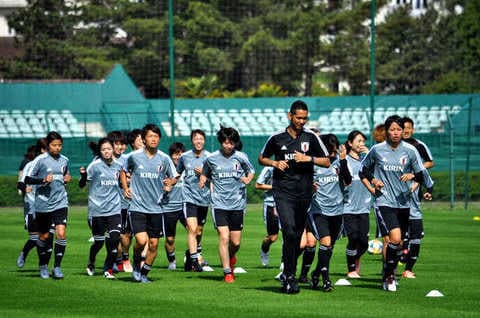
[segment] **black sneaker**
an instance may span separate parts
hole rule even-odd
[[[189,250],[186,250],[185,253],[184,266],[184,270],[185,272],[189,272],[192,271],[192,261],[190,257],[190,253]]]
[[[312,289],[317,290],[319,289],[319,276],[315,271],[311,273],[311,278],[310,285]]]
[[[330,292],[334,290],[334,288],[330,280],[325,280],[327,281],[324,281],[323,287],[323,291],[326,292]]]
[[[298,282],[304,284],[308,284],[309,282],[308,278],[307,273],[301,273],[299,277]]]
[[[294,276],[290,276],[282,280],[282,292],[289,294],[294,294],[299,293],[300,289],[299,288],[298,283]]]
[[[191,270],[195,272],[203,272],[203,269],[198,260],[199,259],[195,259],[191,260]]]

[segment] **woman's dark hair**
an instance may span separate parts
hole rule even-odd
[[[333,134],[326,134],[320,136],[321,139],[327,149],[328,153],[330,154],[339,148],[339,142],[337,137]]]
[[[204,131],[200,129],[194,129],[193,131],[192,129],[190,136],[190,140],[192,140],[194,136],[194,135],[199,134],[203,136],[205,140],[206,136],[206,135]]]
[[[45,137],[43,138],[38,139],[36,143],[35,148],[36,155],[38,155],[42,153],[42,149],[44,151],[46,151],[48,146],[47,141],[47,140]]]
[[[240,137],[238,131],[235,129],[231,127],[226,127],[220,126],[220,130],[217,133],[217,138],[219,142],[219,143],[223,143],[224,141],[228,139],[229,140],[237,146],[239,141],[240,141]]]
[[[127,144],[127,139],[125,135],[122,131],[112,131],[107,134],[107,138],[108,138],[114,142],[114,143],[119,142],[122,144]]]
[[[397,115],[391,115],[393,116],[389,116],[385,121],[385,127],[386,131],[388,131],[390,127],[393,123],[397,123],[403,130],[404,126],[404,123],[401,117]]]
[[[127,141],[129,145],[133,148],[133,143],[134,145],[135,139],[140,135],[141,137],[142,133],[142,130],[138,129],[134,129],[128,133],[127,136]]]
[[[184,144],[179,142],[173,142],[169,147],[169,155],[171,156],[176,153],[181,152],[183,153],[186,150]]]
[[[47,144],[48,146],[52,141],[56,140],[60,140],[63,144],[63,139],[61,135],[57,132],[55,131],[51,131],[47,134],[46,138]]]
[[[101,153],[100,152],[101,146],[105,143],[110,143],[113,149],[114,144],[113,140],[107,137],[103,137],[98,140],[98,142],[92,142],[94,141],[89,142],[89,147],[91,150],[94,157],[101,157]]]
[[[354,139],[359,135],[361,135],[365,140],[367,139],[365,135],[361,132],[358,130],[354,130],[350,132],[345,143],[345,145],[347,153],[350,152],[351,148],[352,148],[349,144],[348,142],[353,142]]]
[[[153,124],[146,124],[142,129],[142,139],[145,139],[146,136],[148,131],[151,131],[157,134],[160,138],[162,137],[160,128],[157,125]]]

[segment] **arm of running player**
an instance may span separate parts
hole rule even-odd
[[[53,181],[53,174],[49,173],[45,178],[40,178],[28,176],[25,177],[25,183],[28,184],[32,184],[39,185],[49,183]]]
[[[352,180],[352,176],[349,169],[348,170],[348,166],[346,158],[347,153],[346,148],[342,143],[339,148],[340,169],[339,174],[340,178],[345,186],[351,184]]]
[[[203,166],[202,173],[199,178],[199,182],[198,184],[200,189],[203,189],[207,181],[211,175],[211,169],[209,163],[208,165],[208,161],[206,161]]]
[[[312,156],[307,155],[301,152],[295,151],[295,160],[297,163],[300,162],[311,162],[315,165],[325,167],[329,167],[330,165],[330,160],[326,157],[316,157],[312,155]]]
[[[288,162],[287,160],[283,160],[277,161],[271,159],[267,157],[263,157],[263,156],[261,153],[258,158],[258,161],[261,165],[266,166],[270,166],[280,170],[283,171],[289,167]]]
[[[123,191],[124,196],[127,198],[131,199],[132,197],[131,189],[130,189],[128,185],[127,180],[126,172],[123,170],[121,170],[120,173],[120,178],[121,184]]]
[[[240,178],[240,181],[246,185],[247,185],[252,181],[254,177],[254,173],[251,172],[246,175],[248,176],[244,176]]]
[[[265,184],[255,183],[255,188],[261,190],[270,190],[272,189],[272,185],[270,184]]]
[[[81,166],[79,169],[80,176],[81,176],[78,183],[79,187],[82,188],[86,186],[87,182],[87,174],[86,170],[84,166]]]

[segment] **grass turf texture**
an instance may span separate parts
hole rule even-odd
[[[333,293],[311,290],[304,284],[299,295],[286,295],[279,292],[280,283],[273,278],[279,272],[280,242],[275,243],[270,250],[270,267],[262,268],[259,258],[259,247],[265,232],[262,218],[260,205],[249,205],[237,265],[247,270],[247,274],[237,274],[235,284],[225,284],[217,252],[217,236],[213,228],[210,215],[206,225],[203,244],[205,257],[216,271],[199,273],[186,273],[182,271],[186,234],[179,226],[177,235],[177,272],[168,271],[163,242],[150,276],[154,283],[147,285],[133,282],[129,273],[119,273],[114,281],[104,279],[99,266],[95,277],[89,277],[84,273],[88,255],[90,232],[86,224],[86,207],[72,207],[69,214],[68,245],[62,267],[66,278],[60,281],[39,279],[36,251],[31,250],[24,268],[17,270],[15,261],[27,237],[22,224],[22,210],[18,208],[2,208],[0,228],[4,235],[0,243],[1,256],[0,263],[0,317],[170,317],[325,317],[480,317],[478,292],[480,260],[478,253],[480,222],[472,220],[475,213],[456,210],[450,211],[445,203],[426,203],[424,207],[424,221],[426,236],[422,243],[420,258],[415,268],[417,279],[401,279],[397,293],[388,293],[380,289],[381,257],[367,254],[362,258],[361,280],[350,280],[353,286],[337,286]],[[337,242],[331,264],[332,282],[345,277],[345,237]],[[424,297],[432,289],[440,290],[446,297],[434,298]],[[102,265],[105,253],[103,248],[97,258],[97,265]],[[376,228],[371,222],[371,233]],[[473,209],[478,211],[478,204]]]

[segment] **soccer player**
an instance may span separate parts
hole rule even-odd
[[[214,222],[219,238],[219,255],[222,263],[224,274],[224,282],[231,283],[235,282],[234,273],[234,266],[237,260],[236,255],[240,247],[244,216],[246,205],[246,195],[245,186],[249,184],[254,176],[254,169],[245,153],[235,150],[235,147],[240,138],[238,132],[232,128],[221,127],[217,134],[217,138],[220,144],[221,148],[208,156],[203,166],[201,178],[198,184],[200,188],[205,188],[208,178],[213,184],[211,197],[212,199],[212,214]]]
[[[274,198],[282,229],[284,269],[281,279],[282,283],[282,291],[289,294],[299,293],[298,281],[295,277],[298,257],[300,253],[300,241],[306,223],[307,211],[310,205],[312,197],[313,171],[313,166],[317,165],[326,167],[330,165],[326,148],[315,133],[303,128],[308,119],[308,106],[302,101],[298,100],[293,102],[288,113],[289,125],[283,132],[276,133],[269,137],[262,149],[258,159],[259,163],[265,166],[274,167],[272,184]],[[275,159],[270,159],[273,155]]]
[[[47,152],[36,157],[31,170],[25,178],[25,184],[29,184],[36,185],[34,208],[39,232],[39,238],[37,242],[37,250],[39,258],[40,277],[47,280],[50,276],[48,266],[53,249],[55,255],[54,264],[52,275],[54,279],[62,279],[64,276],[60,266],[64,255],[67,243],[66,236],[66,228],[68,212],[68,199],[65,185],[72,179],[69,170],[69,162],[68,158],[61,154],[63,143],[63,139],[61,135],[55,131],[51,131],[46,135],[47,145]],[[55,227],[55,233],[56,239],[54,248],[52,242],[49,238],[50,234],[49,231],[52,223]]]
[[[188,232],[187,237],[188,249],[186,252],[186,260],[184,266],[184,271],[195,271],[199,272],[203,271],[200,260],[201,252],[201,242],[204,224],[206,223],[208,208],[210,201],[210,188],[208,184],[204,188],[200,189],[198,185],[205,160],[211,154],[204,149],[205,143],[205,132],[199,129],[196,129],[191,132],[190,138],[193,149],[186,152],[180,157],[177,167],[178,177],[183,173],[184,177],[183,195],[184,203],[184,212],[186,219]]]
[[[423,198],[430,200],[433,187],[433,183],[423,165],[415,148],[402,140],[404,123],[399,116],[395,115],[386,118],[385,125],[387,140],[374,145],[363,160],[359,175],[363,183],[375,198],[376,215],[382,236],[388,235],[389,239],[384,262],[383,275],[383,287],[385,291],[395,292],[397,288],[394,272],[396,268],[401,254],[402,232],[405,232],[408,226],[409,213],[411,201],[411,188],[407,182],[413,179],[418,182],[424,183],[428,188]]]
[[[161,136],[160,128],[156,125],[152,124],[146,124],[142,130],[142,138],[146,148],[137,150],[131,153],[127,159],[126,164],[126,170],[131,173],[131,182],[129,187],[127,181],[126,171],[122,169],[120,176],[124,195],[131,200],[129,208],[129,212],[132,229],[136,242],[134,249],[134,263],[132,275],[134,280],[138,282],[147,283],[151,282],[147,276],[151,269],[157,254],[159,237],[163,236],[162,219],[162,210],[161,203],[164,193],[171,190],[172,180],[175,176],[175,168],[171,160],[168,155],[158,150]],[[148,249],[143,266],[141,266],[141,254],[148,241]]]
[[[420,200],[422,196],[418,183],[413,183],[413,191],[407,236],[403,244],[405,269],[402,275],[405,278],[416,278],[413,268],[419,256],[421,240],[424,236],[422,211],[421,211]],[[404,127],[403,140],[415,147],[420,155],[423,165],[427,170],[434,166],[433,158],[429,149],[425,143],[413,137],[414,131],[414,123],[412,119],[408,117],[403,117]]]
[[[119,190],[121,194],[121,207],[122,227],[120,237],[118,252],[114,267],[114,270],[129,272],[134,271],[129,260],[129,250],[131,238],[131,227],[128,220],[128,213],[129,201],[123,195],[121,186],[119,182]],[[124,167],[127,157],[125,153],[127,146],[127,137],[120,131],[112,131],[107,134],[107,138],[113,141],[113,155],[118,162]],[[142,141],[141,145],[143,145]]]
[[[86,170],[82,166],[80,169],[80,175],[79,186],[84,187],[89,182],[88,212],[91,223],[91,229],[94,241],[90,248],[89,259],[86,270],[89,276],[93,276],[95,271],[95,264],[96,256],[105,243],[107,253],[103,269],[105,278],[110,279],[114,279],[113,270],[113,266],[118,253],[121,228],[121,196],[118,188],[119,182],[119,174],[122,169],[122,164],[114,159],[114,142],[107,138],[101,138],[94,146],[95,159],[89,165]]]
[[[257,189],[264,190],[263,220],[266,226],[267,234],[262,241],[260,252],[260,259],[263,266],[268,266],[269,262],[269,251],[271,244],[277,241],[280,227],[279,224],[278,214],[276,209],[272,191],[272,185],[273,167],[264,167],[261,172],[256,181],[255,188]]]
[[[24,163],[19,171],[20,178],[17,184],[17,189],[22,193],[24,202],[24,214],[25,228],[28,232],[29,238],[24,245],[24,246],[17,259],[17,267],[22,268],[31,249],[37,246],[38,236],[39,235],[38,230],[37,223],[35,219],[34,201],[35,199],[35,186],[27,186],[25,183],[25,176],[29,174],[32,167],[32,160],[37,156],[43,153],[47,150],[46,138],[40,138],[33,147],[34,151],[32,156],[30,151],[26,152],[30,155],[24,157],[31,160]]]
[[[323,279],[323,292],[329,292],[333,290],[333,286],[329,276],[329,271],[330,261],[335,243],[339,236],[342,224],[343,202],[343,195],[342,188],[350,184],[352,179],[347,166],[346,156],[347,152],[344,145],[340,145],[337,137],[333,134],[321,135],[321,140],[328,150],[331,164],[328,168],[319,167],[315,167],[314,181],[314,185],[316,189],[309,212],[309,221],[313,229],[315,236],[319,242],[318,259],[315,270],[311,274],[311,285],[312,289],[319,289],[320,277]]]
[[[186,221],[183,212],[183,177],[180,177],[176,183],[172,188],[170,192],[166,192],[162,200],[163,214],[164,234],[166,239],[164,245],[168,262],[169,262],[168,269],[171,270],[176,270],[175,241],[177,222],[179,222],[186,228]],[[183,144],[179,142],[175,142],[170,145],[169,150],[169,154],[175,166],[177,165],[180,157],[185,151],[185,148]]]
[[[368,151],[368,149],[365,144],[366,136],[358,130],[354,130],[349,133],[345,144],[348,155],[346,156],[347,164],[352,180],[351,184],[345,186],[344,191],[343,219],[345,231],[348,238],[348,242],[346,247],[347,275],[348,278],[360,278],[360,258],[368,248],[369,216],[371,205],[371,194],[364,186],[359,178],[358,173],[361,167],[361,161]]]

